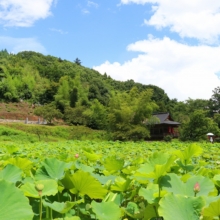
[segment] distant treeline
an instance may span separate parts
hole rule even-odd
[[[114,80],[106,74],[103,75],[96,71],[82,66],[79,57],[72,62],[51,56],[46,56],[39,53],[28,51],[21,52],[15,55],[7,53],[7,49],[0,51],[0,98],[1,102],[18,102],[22,100],[27,102],[39,104],[41,106],[36,109],[35,114],[42,116],[52,123],[54,118],[62,118],[66,123],[76,125],[82,125],[99,130],[106,130],[109,134],[110,138],[116,140],[136,140],[145,139],[150,137],[149,126],[144,123],[146,119],[150,119],[153,112],[170,112],[173,119],[182,123],[181,130],[182,132],[181,139],[200,139],[202,134],[207,131],[218,133],[218,127],[220,123],[219,108],[220,110],[220,87],[214,89],[212,97],[208,100],[198,99],[189,99],[184,102],[180,102],[176,99],[170,99],[164,90],[154,85],[145,85],[129,80],[123,82]],[[187,134],[189,131],[189,123],[193,121],[193,117],[199,116],[197,125],[202,131],[197,135]],[[202,117],[206,120],[205,124],[201,125]],[[195,132],[194,128],[191,133]]]

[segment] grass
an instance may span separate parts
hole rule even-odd
[[[107,140],[107,136],[105,132],[103,131],[96,131],[86,127],[82,126],[57,126],[39,125],[19,123],[6,123],[0,125],[0,141],[7,141],[26,142],[30,142],[32,143],[38,141],[54,142],[68,140]]]

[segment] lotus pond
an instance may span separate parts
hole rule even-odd
[[[68,220],[127,220],[135,219],[142,220],[205,220],[220,219],[220,144],[201,143],[159,142],[146,142],[136,143],[76,141],[66,141],[68,142],[23,144],[10,143],[1,143],[0,152],[0,219],[15,220],[39,220],[61,219]]]

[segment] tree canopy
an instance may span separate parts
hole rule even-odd
[[[143,123],[147,118],[149,119],[154,111],[161,112],[169,112],[174,120],[182,123],[182,138],[198,139],[200,132],[194,137],[190,129],[200,126],[211,129],[211,123],[213,128],[220,127],[220,87],[213,89],[213,94],[209,100],[201,99],[189,99],[181,103],[176,99],[170,99],[164,90],[155,85],[145,85],[135,82],[131,79],[123,82],[112,79],[107,73],[103,75],[92,69],[82,66],[79,57],[72,62],[59,58],[30,51],[26,51],[16,54],[9,54],[5,49],[0,51],[0,98],[1,102],[18,102],[21,100],[32,103],[37,103],[42,106],[36,110],[36,114],[46,117],[48,121],[52,122],[54,118],[61,118],[69,124],[75,124],[84,125],[94,129],[103,129],[109,132],[111,137],[116,140],[137,140],[149,137],[149,128]],[[201,121],[197,124],[196,117],[201,117]]]

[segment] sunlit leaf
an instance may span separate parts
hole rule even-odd
[[[117,171],[122,169],[124,165],[124,161],[123,159],[119,159],[114,156],[110,156],[112,157],[107,157],[104,162],[103,164],[106,169],[111,172],[113,172],[111,171],[117,172]]]
[[[188,182],[184,183],[182,182],[179,176],[173,173],[169,174],[168,174],[162,178],[160,184],[163,189],[169,192],[176,194],[188,196],[194,196],[195,194],[194,189],[194,185],[198,182],[200,186],[200,190],[197,194],[197,196],[208,196],[211,192],[215,192],[215,188],[214,184],[209,178],[201,176],[193,176],[186,181]],[[217,196],[217,191],[216,194]]]
[[[146,201],[150,204],[155,203],[156,196],[159,190],[158,184],[149,183],[147,187],[148,188],[145,188],[141,187],[138,194],[140,195],[138,196],[143,196]]]
[[[220,215],[220,199],[217,199],[219,200],[210,203],[208,207],[204,208],[202,212],[203,216],[212,217],[219,217]]]
[[[44,206],[45,206],[49,207],[55,211],[63,214],[67,212],[74,206],[77,204],[79,204],[83,202],[83,200],[81,200],[74,202],[70,202],[68,201],[64,203],[65,202],[59,203],[61,202],[56,202],[56,201],[52,203],[51,203],[44,201],[43,202]]]
[[[158,212],[161,217],[162,215],[165,220],[187,220],[185,219],[194,220],[199,220],[200,218],[202,209],[205,204],[205,201],[200,197],[187,197],[180,195],[174,195],[169,193],[160,200],[159,205]]]
[[[64,173],[65,169],[70,168],[71,164],[68,164],[64,162],[60,161],[55,158],[46,158],[42,164],[50,177],[56,180],[59,180],[63,178],[64,177]]]
[[[93,200],[91,204],[93,212],[96,214],[97,218],[97,219],[102,220],[120,220],[121,215],[121,211],[119,207],[113,202],[106,202],[98,203],[94,201]]]
[[[73,183],[75,187],[81,195],[87,195],[91,198],[98,198],[103,199],[107,192],[107,190],[102,187],[102,186],[90,173],[79,170],[71,176],[71,180]]]
[[[29,172],[32,167],[32,165],[33,163],[29,160],[25,158],[21,158],[18,157],[14,158],[10,158],[7,162],[8,164],[12,164],[18,167],[22,170],[27,173],[29,173]]]
[[[45,196],[56,195],[58,191],[58,186],[56,181],[51,179],[52,180],[42,180],[36,181],[35,185],[34,183],[32,183],[28,182],[21,186],[21,188],[20,188],[24,193],[27,197],[40,198],[39,194],[35,187],[38,184],[43,184],[44,186],[43,190],[42,191],[42,196]]]
[[[32,219],[34,215],[31,207],[28,200],[18,188],[16,188],[13,184],[1,179],[0,184],[1,193],[0,200],[0,219],[5,220],[28,220]]]
[[[4,169],[0,171],[0,179],[2,179],[6,180],[10,182],[16,183],[16,182],[21,180],[22,172],[23,171],[16,166],[9,164],[4,168]]]
[[[124,191],[128,190],[129,187],[132,180],[130,179],[125,179],[119,176],[119,177],[116,178],[114,183],[115,184],[111,185],[111,190],[114,191],[124,192]]]
[[[188,147],[184,149],[186,150],[183,151],[179,150],[174,153],[181,159],[181,160],[183,164],[185,164],[189,163],[189,162],[193,157],[197,157],[201,155],[203,151],[203,149],[199,146],[196,144],[192,144]]]

